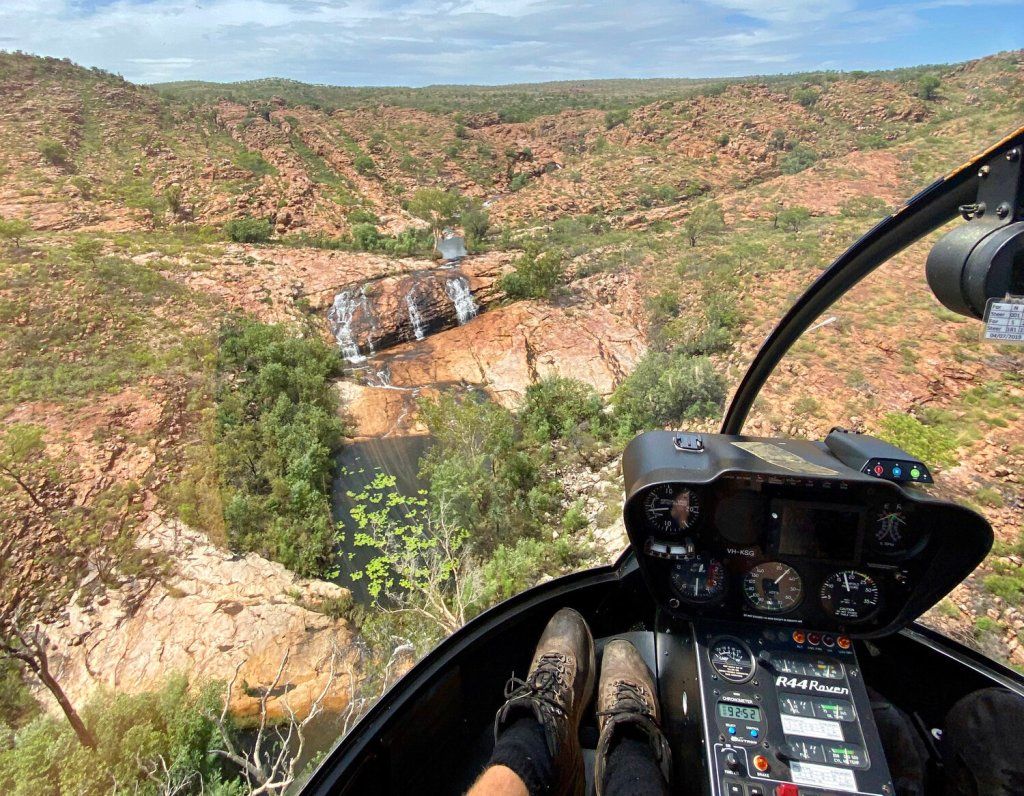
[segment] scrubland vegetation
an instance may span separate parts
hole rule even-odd
[[[0,58],[0,80],[73,82],[80,106],[26,144],[31,154],[0,165],[31,193],[52,189],[84,215],[94,201],[128,210],[107,229],[44,227],[25,209],[0,220],[0,418],[0,505],[59,538],[58,555],[34,555],[55,587],[30,611],[42,620],[76,594],[84,602],[130,581],[158,582],[175,562],[139,553],[135,538],[153,505],[238,555],[258,554],[312,578],[332,578],[353,548],[370,556],[358,575],[371,597],[364,606],[341,597],[306,606],[358,629],[364,679],[357,692],[371,700],[398,638],[421,653],[480,611],[541,581],[609,558],[593,534],[615,523],[622,493],[601,474],[635,432],[658,427],[711,427],[752,348],[801,287],[896,200],[953,165],[1023,111],[1007,64],[982,65],[997,76],[981,89],[963,89],[945,68],[758,78],[744,89],[738,81],[607,81],[537,86],[344,89],[268,80],[222,87],[180,83],[142,91],[144,114],[103,104],[129,84],[52,59]],[[600,291],[637,287],[629,307],[647,350],[606,396],[572,377],[540,377],[512,410],[466,384],[423,392],[414,409],[433,443],[416,465],[421,488],[402,493],[394,476],[380,472],[351,494],[351,513],[331,513],[337,456],[352,431],[336,382],[353,378],[304,294],[285,307],[279,291],[252,300],[238,273],[269,267],[260,257],[316,249],[424,258],[446,227],[462,227],[471,251],[509,253],[494,305],[586,312]],[[837,416],[850,417],[947,473],[995,449],[956,484],[957,497],[1000,519],[1002,531],[994,555],[962,594],[939,605],[938,617],[969,625],[970,641],[1003,658],[1024,594],[1021,530],[1010,528],[1021,494],[1005,476],[1024,455],[1020,442],[1006,442],[1023,415],[1020,373],[980,348],[976,334],[895,283],[851,310],[838,307],[832,324],[800,344],[756,420],[773,433],[819,436]],[[247,791],[237,768],[218,754],[227,736],[244,743],[246,728],[218,725],[224,685],[170,678],[161,690],[135,695],[100,692],[76,706],[96,743],[83,745],[67,721],[40,710],[46,694],[26,667],[0,655],[0,791],[14,793],[164,792],[233,794]],[[487,124],[537,121],[568,108],[595,111],[592,131],[557,130],[548,152],[486,141]],[[161,397],[145,430],[81,426],[126,392]],[[937,327],[955,368],[937,375],[936,354],[920,341],[884,338],[894,293],[920,329]],[[285,180],[292,169],[302,170],[320,226],[286,226]],[[679,156],[670,136],[681,124],[718,118],[716,99],[736,118],[696,143],[700,156]],[[370,108],[427,110],[444,118],[361,122],[378,128],[355,135],[350,117],[309,112]],[[207,160],[219,170],[214,193],[159,172],[153,164],[170,152],[173,164]],[[888,384],[925,373],[947,380],[939,388],[917,378],[912,411],[894,406]],[[130,444],[146,449],[147,468],[124,477],[103,470]],[[94,493],[80,483],[91,466],[53,452],[103,449]],[[230,125],[201,102],[226,95],[249,104]],[[606,509],[595,519],[578,474],[593,475]],[[24,558],[0,565],[0,597],[8,598]],[[388,217],[406,213],[421,224],[396,233]],[[223,295],[237,289],[248,310],[229,313]],[[228,280],[212,269],[224,257],[242,263]],[[854,362],[853,344],[866,338],[875,358]],[[764,120],[786,104],[786,130]],[[849,197],[822,203],[821,196],[849,184]],[[885,182],[886,199],[863,187],[869,179]],[[730,91],[759,92],[760,109]],[[871,156],[904,147],[877,169]],[[500,210],[508,198],[526,208],[519,214]],[[814,195],[790,196],[810,179]]]

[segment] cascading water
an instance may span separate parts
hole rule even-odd
[[[415,337],[418,341],[424,339],[425,335],[422,318],[419,310],[416,305],[414,289],[410,289],[405,298],[408,310],[408,316],[414,332]]]
[[[373,332],[377,331],[377,323],[369,303],[369,298],[367,292],[367,285],[364,284],[361,289],[361,296],[360,301],[364,314],[364,318],[369,318]],[[366,343],[368,350],[368,355],[373,356],[375,351],[372,334],[367,337]]]
[[[453,303],[458,321],[461,326],[477,315],[478,309],[471,292],[468,281],[464,276],[448,278],[445,287],[447,294]]]
[[[353,317],[358,304],[365,302],[366,298],[364,293],[360,302],[351,291],[344,291],[336,295],[328,316],[332,331],[345,359],[353,364],[363,362],[367,359],[361,352],[352,330]]]

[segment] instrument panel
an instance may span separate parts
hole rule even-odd
[[[677,449],[655,460],[644,478],[642,457],[628,450],[624,462],[628,493],[624,513],[627,530],[650,588],[662,606],[681,619],[714,618],[810,626],[826,631],[867,635],[889,631],[917,616],[955,585],[983,557],[991,543],[991,530],[981,517],[967,509],[929,497],[919,486],[910,488],[855,472],[811,443],[704,434],[709,445],[697,452]],[[750,449],[762,453],[773,446],[782,451],[775,462],[750,454]],[[730,468],[715,460],[716,447],[732,458]],[[680,461],[676,472],[663,466],[663,458]],[[646,436],[661,441],[668,432],[652,432]],[[798,472],[799,461],[806,462],[806,473]],[[630,469],[639,475],[630,485]]]

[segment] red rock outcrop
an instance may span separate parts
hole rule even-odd
[[[607,395],[632,370],[646,349],[646,342],[638,329],[599,305],[561,307],[537,302],[520,302],[515,304],[491,310],[469,324],[434,335],[423,341],[398,346],[378,361],[390,372],[390,384],[396,387],[421,387],[427,385],[463,384],[483,387],[505,406],[517,406],[529,385],[546,376],[557,375],[579,379],[594,386],[600,394]]]

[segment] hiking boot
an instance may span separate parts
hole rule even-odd
[[[552,617],[539,640],[527,678],[523,680],[513,677],[505,687],[506,702],[495,717],[495,737],[514,721],[525,716],[533,716],[542,726],[548,750],[552,758],[555,780],[550,792],[556,794],[583,794],[585,786],[584,765],[578,734],[582,713],[593,693],[596,666],[593,637],[583,617],[573,609],[563,608]]]
[[[597,795],[602,795],[607,762],[616,742],[622,739],[623,734],[645,738],[649,744],[654,759],[668,784],[671,771],[671,750],[660,726],[660,712],[652,675],[636,648],[626,640],[614,639],[606,645],[603,653],[597,699],[599,738],[596,752],[594,781]]]

